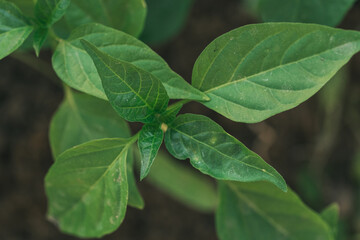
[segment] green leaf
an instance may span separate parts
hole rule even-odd
[[[259,0],[258,6],[258,10],[262,18],[266,22],[293,22],[314,23],[326,25],[331,26],[335,26],[339,24],[345,15],[352,6],[356,0],[316,0],[318,1],[310,0]]]
[[[70,5],[64,17],[54,25],[54,30],[58,36],[64,39],[68,37],[73,30],[82,25],[90,23],[99,23],[118,29],[136,37],[138,37],[142,30],[144,25],[147,10],[146,5],[144,0],[90,0],[92,1],[84,0],[72,0]]]
[[[341,30],[313,24],[279,23],[269,23],[265,24],[257,24],[244,26],[229,32],[214,40],[201,54],[197,60],[193,69],[192,84],[210,97],[211,101],[202,104],[235,121],[252,123],[261,121],[280,112],[293,108],[309,98],[314,94],[356,53],[360,50],[360,32]]]
[[[36,19],[41,25],[45,26],[49,26],[61,19],[61,18],[65,13],[71,2],[71,0],[37,0],[36,4],[35,5],[35,15]]]
[[[165,136],[165,144],[170,153],[175,157],[182,160],[189,158],[192,165],[202,172],[220,180],[232,180],[245,182],[249,182],[265,180],[271,182],[284,191],[287,189],[285,181],[277,171],[270,166],[259,156],[245,147],[242,143],[224,131],[222,127],[205,116],[190,114],[184,114],[179,116],[170,124]]]
[[[183,1],[175,0],[147,0],[148,12],[146,19],[145,26],[144,30],[140,37],[145,43],[157,45],[165,42],[179,32],[183,26],[186,20],[193,2],[193,0],[181,0]]]
[[[132,148],[130,148],[129,151],[127,158],[127,174],[128,180],[129,192],[128,205],[135,208],[142,209],[144,208],[145,204],[143,199],[137,187],[134,172],[134,156]]]
[[[335,203],[334,203],[325,208],[321,213],[321,215],[322,219],[326,222],[332,231],[335,239],[337,239],[338,232],[339,216],[339,206]]]
[[[1,32],[5,32],[10,30],[16,28],[24,27],[29,25],[29,23],[27,19],[22,13],[20,9],[14,4],[10,2],[2,0],[0,0],[0,30]]]
[[[146,124],[141,129],[138,141],[138,147],[140,152],[141,162],[140,176],[140,180],[144,179],[148,174],[155,158],[158,152],[163,141],[164,134],[162,130],[161,129],[159,124]]]
[[[307,240],[311,239],[324,240],[333,240],[332,232],[326,223],[322,220],[320,216],[304,205],[300,199],[290,190],[286,193],[281,191],[270,184],[265,182],[249,183],[222,182],[219,184],[220,198],[220,202],[216,214],[216,226],[218,235],[220,240],[236,240],[240,239],[245,240],[291,240]]]
[[[29,25],[27,19],[23,15],[19,9],[12,3],[0,0],[0,59],[1,59],[12,53],[14,51],[19,48],[33,30],[33,27]]]
[[[117,229],[124,218],[127,204],[128,192],[128,187],[126,169],[126,158],[129,146],[133,143],[134,139],[102,139],[85,143],[81,145],[71,148],[60,155],[47,174],[45,180],[45,188],[48,199],[48,213],[49,219],[55,222],[63,232],[75,235],[79,237],[100,237]]]
[[[170,98],[177,99],[210,100],[207,96],[198,90],[194,88],[176,73],[172,71],[165,61],[145,44],[133,37],[124,33],[104,26],[99,24],[88,24],[75,29],[67,41],[61,41],[58,46],[53,56],[53,66],[58,76],[66,83],[70,86],[76,89],[100,98],[106,99],[99,75],[97,73],[96,68],[88,54],[83,49],[79,39],[84,39],[95,45],[102,51],[120,60],[128,62],[156,76],[163,84]]]
[[[44,43],[47,37],[48,33],[48,28],[40,27],[39,27],[35,29],[33,37],[33,46],[37,57],[38,55],[39,57],[40,50]]]
[[[65,97],[59,108],[56,112],[50,124],[50,134],[49,134],[51,150],[55,159],[66,150],[77,145],[96,139],[107,138],[113,138],[117,137],[122,138],[126,138],[130,137],[130,130],[128,124],[116,114],[108,102],[83,94],[71,91],[69,88],[65,88]],[[128,205],[142,209],[144,205],[142,198],[137,188],[133,170],[133,156],[132,151],[128,150],[132,153],[128,153],[127,162],[127,172],[129,188],[129,196]]]
[[[214,186],[208,177],[197,172],[181,164],[177,161],[173,159],[168,155],[160,151],[157,156],[150,172],[146,180],[151,183],[159,189],[168,194],[173,198],[194,209],[204,212],[213,212],[217,203],[217,194]]]
[[[91,0],[93,1],[85,0],[73,0],[65,16],[66,22],[70,29],[73,29],[85,23],[100,23],[117,29],[123,31],[136,37],[141,33],[144,25],[146,14],[146,4],[144,0]]]
[[[31,0],[8,0],[6,1],[14,3],[26,16],[28,16],[32,17],[34,14],[34,10],[35,2]]]
[[[81,93],[73,92],[67,87],[65,97],[59,108],[52,119],[50,126],[50,144],[54,158],[56,158],[59,154],[72,147],[92,140],[103,138],[114,138],[112,137],[126,138],[130,137],[130,130],[128,124],[116,114],[108,102]]]
[[[154,121],[156,113],[160,113],[166,110],[169,99],[165,89],[159,80],[153,75],[129,63],[118,60],[105,53],[102,52],[93,45],[85,40],[80,40],[88,54],[92,57],[103,84],[104,90],[111,104],[117,113],[125,119],[129,121],[138,121],[146,123]]]

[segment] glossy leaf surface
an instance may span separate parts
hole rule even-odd
[[[245,240],[307,240],[311,239],[324,240],[333,240],[334,238],[328,225],[323,221],[321,217],[310,209],[290,190],[286,194],[267,182],[248,183],[221,182],[219,185],[220,202],[216,214],[216,224],[218,236],[222,240],[236,240],[240,239]]]
[[[352,56],[360,50],[360,32],[341,30],[313,24],[279,23],[268,23],[266,24],[257,24],[244,26],[229,32],[216,39],[201,53],[194,66],[192,80],[192,85],[203,91],[210,97],[211,101],[202,104],[235,121],[252,123],[261,121],[271,116],[294,107],[306,100],[319,90]]]
[[[20,47],[21,45],[26,39],[32,31],[33,27],[29,25],[27,20],[22,14],[20,10],[12,3],[5,1],[0,0],[0,59],[5,57]]]
[[[89,42],[82,40],[82,43],[85,49],[92,58],[103,83],[104,90],[111,104],[115,110],[120,116],[129,121],[152,122],[155,118],[155,113],[160,113],[166,110],[169,99],[165,89],[158,78],[151,74],[129,63],[118,60],[105,53],[102,52]]]
[[[167,148],[172,155],[179,159],[185,159],[189,158],[192,165],[202,172],[220,180],[232,180],[246,182],[250,182],[264,180],[271,182],[284,191],[286,191],[286,184],[284,180],[278,172],[270,166],[259,156],[245,147],[242,143],[224,131],[222,127],[205,116],[190,114],[184,114],[179,116],[170,124],[165,136],[165,143]]]
[[[78,145],[92,140],[104,138],[126,138],[130,137],[130,130],[128,124],[116,114],[108,102],[90,96],[85,94],[78,93],[66,88],[65,98],[56,112],[50,124],[50,145],[55,159],[66,150]],[[144,204],[143,200],[137,188],[133,167],[133,155],[130,148],[127,158],[127,172],[129,188],[129,195],[128,204],[134,207],[143,208]]]
[[[258,6],[258,10],[262,18],[266,22],[291,22],[314,23],[331,26],[335,26],[339,24],[347,12],[352,6],[356,0],[316,0],[318,1],[310,0],[259,0]]]
[[[117,29],[137,37],[142,31],[146,15],[146,4],[144,0],[72,0],[69,8],[65,16],[66,21],[69,28],[73,29],[83,24],[97,22]]]
[[[148,12],[145,23],[145,27],[143,32],[140,37],[143,41],[149,44],[157,45],[161,44],[165,42],[178,33],[183,26],[186,20],[193,2],[193,0],[147,0]]]
[[[132,140],[126,139],[102,139],[85,143],[70,149],[60,155],[47,174],[45,180],[45,188],[49,203],[48,212],[49,218],[53,220],[60,228],[64,232],[81,237],[100,237],[117,229],[123,220],[126,210],[128,194],[128,187],[126,171],[126,160],[127,152]]]
[[[171,197],[196,210],[204,212],[213,212],[217,203],[217,195],[215,187],[208,177],[179,163],[179,162],[163,152],[159,151],[157,156],[146,180],[153,184],[157,188],[170,195]]]
[[[146,124],[141,129],[138,141],[138,146],[140,153],[141,166],[140,171],[140,180],[144,179],[148,174],[155,158],[159,150],[163,140],[164,134],[160,127],[160,125],[156,124]]]
[[[54,69],[59,77],[70,86],[76,89],[100,98],[106,99],[99,75],[97,73],[96,68],[88,54],[83,49],[79,39],[84,39],[93,44],[102,51],[120,60],[128,62],[156,76],[163,84],[170,98],[175,99],[209,100],[207,96],[193,87],[177,74],[173,72],[164,60],[146,45],[132,36],[108,27],[98,24],[87,24],[76,29],[69,38],[68,40],[60,42],[53,56],[52,60]]]
[[[39,23],[45,26],[49,26],[53,24],[59,20],[65,13],[71,2],[71,0],[37,0],[35,6],[35,16]]]

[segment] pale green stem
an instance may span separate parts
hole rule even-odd
[[[62,39],[54,32],[53,28],[49,27],[48,32],[50,37],[56,41],[59,42],[63,40],[64,39]]]

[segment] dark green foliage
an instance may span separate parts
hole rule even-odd
[[[75,92],[68,88],[65,88],[65,98],[51,121],[49,139],[50,137],[50,146],[55,159],[66,150],[78,145],[92,140],[106,138],[129,138],[131,135],[129,127],[127,123],[117,115],[108,102],[83,94]],[[133,167],[133,158],[132,149],[129,149],[127,156],[127,173],[129,189],[129,195],[128,204],[134,207],[143,208],[144,204],[142,197],[137,189],[136,184]]]
[[[100,23],[123,31],[136,37],[140,34],[143,28],[146,12],[146,3],[142,0],[73,0],[65,16],[65,24],[71,31],[82,24],[91,23]]]
[[[166,110],[169,99],[165,89],[159,79],[150,73],[134,66],[134,65],[114,58],[102,52],[89,42],[82,40],[82,43],[85,49],[92,58],[99,74],[101,78],[105,93],[111,104],[117,113],[125,119],[129,121],[138,121],[146,123],[154,121],[155,115],[161,113]]]
[[[202,103],[206,106],[235,121],[251,123],[261,121],[273,115],[295,107],[306,100],[319,90],[350,58],[360,50],[360,33],[355,31],[347,31],[318,25],[286,23],[265,23],[244,26],[229,32],[219,37],[209,44],[199,57],[194,66],[192,78],[192,85],[206,93],[212,100]]]
[[[161,129],[159,124],[148,124],[144,125],[140,132],[138,142],[139,152],[140,150],[141,163],[140,180],[144,179],[148,174],[150,170],[150,168],[153,163],[161,145],[164,137],[164,133]]]
[[[29,22],[19,9],[15,5],[11,3],[6,1],[0,0],[0,60],[10,54],[22,45],[22,44],[27,38],[30,34],[34,28],[29,24]]]
[[[314,23],[326,25],[330,26],[334,26],[338,25],[344,16],[354,3],[356,0],[284,0],[258,0],[258,10],[260,15],[265,22],[293,22]]]
[[[193,87],[177,74],[173,72],[165,61],[149,47],[135,38],[123,32],[98,24],[86,24],[74,30],[68,39],[60,42],[57,47],[52,60],[54,68],[58,75],[65,83],[74,88],[89,94],[103,99],[107,99],[103,89],[100,77],[96,72],[96,68],[92,61],[91,57],[84,51],[79,39],[84,39],[94,45],[100,50],[117,59],[130,63],[139,68],[152,74],[161,81],[171,99],[183,99],[208,100],[206,95]]]
[[[36,55],[39,56],[40,50],[44,43],[45,43],[48,33],[48,28],[39,26],[35,29],[33,37],[33,45]]]
[[[141,181],[146,177],[150,182],[191,207],[208,213],[216,209],[216,225],[220,240],[277,240],[281,239],[308,240],[335,240],[338,232],[338,206],[332,205],[319,214],[308,208],[287,185],[282,176],[261,158],[208,117],[194,114],[178,114],[185,103],[196,101],[234,121],[251,123],[262,121],[274,115],[295,107],[308,99],[326,84],[360,49],[360,32],[343,30],[315,24],[297,23],[268,23],[243,26],[222,35],[209,44],[194,63],[191,85],[171,69],[167,63],[147,45],[136,38],[142,31],[146,14],[146,3],[142,0],[37,0],[36,4],[20,0],[13,1],[26,11],[27,17],[11,2],[0,0],[0,60],[20,47],[33,31],[31,40],[37,56],[48,37],[53,50],[52,65],[57,75],[64,83],[65,97],[52,120],[50,128],[50,144],[55,161],[45,178],[45,188],[48,199],[48,216],[63,232],[85,238],[101,237],[116,230],[124,219],[127,205],[142,209],[145,204],[137,188],[134,172],[134,155],[139,157]],[[296,7],[292,6],[292,1],[260,0],[258,8],[265,21],[298,21],[337,25],[354,0],[328,1],[321,10],[310,7],[320,1],[299,1]],[[150,11],[142,38],[149,43],[161,43],[175,34],[182,26],[192,1],[149,1]],[[167,150],[176,158],[182,160],[189,159],[192,166],[206,176],[193,169],[188,169],[159,152],[164,138]],[[133,136],[125,120],[144,124],[139,132]],[[219,180],[219,202],[213,184],[209,181],[208,176]],[[328,113],[333,112],[336,100],[332,99],[327,108]],[[184,99],[169,106],[170,99]]]
[[[286,193],[265,182],[250,183],[221,182],[219,191],[220,197],[220,203],[216,213],[216,223],[219,236],[221,240],[235,240],[239,239],[248,240],[286,239],[303,240],[313,239],[330,240],[335,239],[330,227],[319,215],[315,213],[302,203],[300,199],[290,190]]]
[[[66,10],[69,6],[71,2],[71,0],[37,0],[35,7],[35,16],[37,20],[40,24],[45,26],[49,26],[60,20],[60,18],[64,15]]]
[[[143,41],[149,44],[154,45],[158,45],[164,43],[179,32],[183,26],[186,20],[188,14],[193,3],[193,0],[147,0],[148,12],[146,19],[145,27],[143,32],[140,37]]]
[[[287,188],[284,180],[279,173],[270,166],[265,163],[259,156],[249,150],[239,141],[227,133],[217,124],[210,119],[204,116],[191,114],[184,114],[177,118],[170,124],[165,136],[165,141],[167,149],[175,158],[182,159],[190,158],[191,164],[202,172],[220,180],[233,180],[245,182],[264,180],[270,181],[285,192]]]
[[[45,181],[46,192],[49,200],[49,208],[48,212],[49,218],[54,220],[64,232],[70,233],[82,237],[98,237],[111,232],[118,228],[124,218],[128,199],[128,187],[126,169],[126,159],[128,150],[135,139],[102,139],[88,142],[77,146],[66,151],[58,157],[46,176]]]

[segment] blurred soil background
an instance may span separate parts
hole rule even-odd
[[[260,155],[280,172],[306,203],[316,211],[320,211],[330,203],[337,202],[340,206],[342,223],[341,232],[360,233],[360,75],[360,54],[356,54],[340,76],[341,80],[333,84],[333,89],[324,90],[296,108],[257,124],[247,124],[235,123],[196,103],[188,103],[181,112],[200,113],[209,116],[221,125],[230,133]],[[0,240],[78,239],[61,233],[55,226],[46,219],[46,199],[44,191],[44,176],[53,162],[48,141],[48,131],[49,123],[63,96],[62,89],[47,77],[13,57],[8,57],[0,61]],[[145,240],[197,240],[202,239],[217,240],[213,215],[200,213],[188,208],[159,191],[144,180],[138,185],[145,200],[145,209],[141,211],[129,207],[124,222],[118,231],[102,239]],[[193,63],[205,46],[218,36],[237,27],[258,21],[236,0],[197,0],[194,4],[189,17],[181,33],[174,39],[155,49],[169,64],[172,68],[190,82]],[[360,3],[358,2],[347,15],[339,27],[347,29],[360,30]],[[50,64],[51,52],[41,53],[41,58]],[[134,125],[134,131],[139,127]]]

